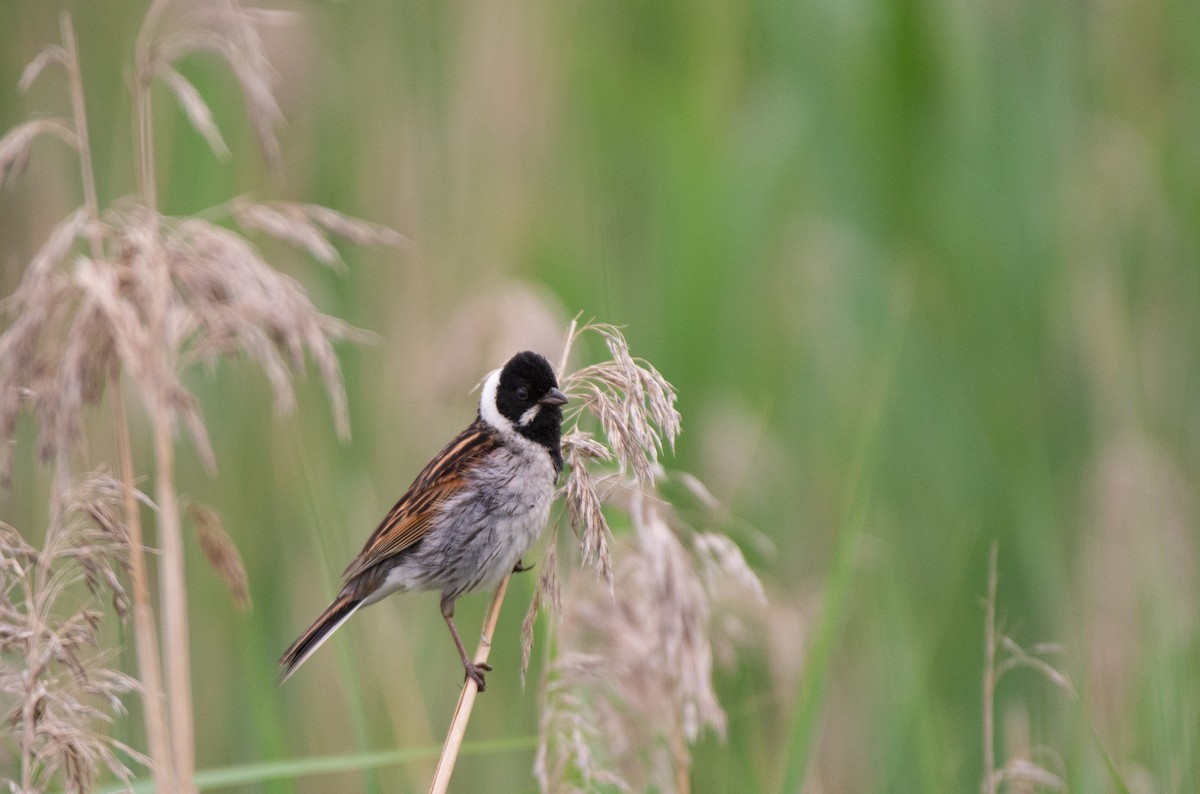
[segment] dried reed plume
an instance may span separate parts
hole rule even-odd
[[[715,604],[734,586],[758,608],[764,603],[762,587],[728,537],[714,533],[680,534],[664,519],[672,510],[655,492],[663,473],[658,456],[672,448],[681,428],[674,387],[646,361],[633,357],[620,330],[612,325],[571,323],[559,370],[564,373],[570,353],[581,335],[591,333],[602,338],[610,357],[560,377],[560,384],[572,402],[564,422],[563,452],[568,471],[562,488],[566,518],[578,541],[584,572],[574,575],[565,600],[558,574],[558,522],[554,526],[530,607],[523,624],[523,675],[530,659],[535,619],[544,604],[563,617],[556,650],[543,691],[544,706],[536,772],[543,790],[559,791],[605,784],[623,790],[686,790],[690,765],[687,747],[707,727],[723,734],[724,718],[711,684]],[[466,682],[431,791],[445,792],[474,698],[474,682]],[[635,532],[615,546],[605,507],[627,513]],[[485,660],[505,581],[493,601],[476,661]]]
[[[759,617],[767,602],[761,584],[732,540],[721,533],[690,530],[673,517],[671,507],[649,492],[635,489],[616,491],[609,503],[630,515],[633,536],[621,538],[614,548],[614,578],[611,589],[592,576],[576,575],[570,586],[558,632],[556,653],[547,675],[536,772],[543,791],[592,790],[599,784],[625,791],[689,791],[690,756],[687,749],[706,728],[724,736],[725,718],[711,683],[715,648],[745,639],[748,623]]]
[[[192,791],[192,724],[182,532],[174,476],[174,437],[182,426],[210,471],[216,464],[197,400],[183,384],[182,371],[197,362],[213,366],[223,354],[242,354],[261,366],[274,390],[277,407],[286,411],[294,402],[292,379],[310,357],[324,381],[340,435],[349,436],[346,402],[334,341],[361,336],[346,324],[318,312],[299,283],[271,267],[248,240],[216,222],[226,220],[298,245],[324,264],[341,264],[330,235],[358,243],[398,243],[401,238],[393,231],[308,204],[238,200],[189,218],[171,218],[158,212],[151,99],[153,85],[159,80],[175,95],[192,124],[220,158],[228,153],[211,113],[198,91],[172,65],[191,53],[214,53],[230,67],[243,91],[249,117],[269,162],[279,162],[274,129],[281,115],[272,92],[274,78],[257,26],[276,15],[244,9],[233,0],[198,5],[152,0],[136,42],[134,90],[138,194],[102,210],[96,192],[75,39],[68,15],[62,18],[63,45],[48,47],[27,67],[20,81],[24,89],[51,65],[64,69],[70,84],[73,118],[28,121],[0,139],[0,176],[15,172],[37,138],[50,134],[77,150],[81,170],[83,205],[59,223],[26,270],[17,290],[4,306],[11,323],[0,339],[0,439],[11,439],[19,412],[29,407],[40,421],[41,454],[64,478],[74,457],[85,457],[82,410],[125,376],[136,388],[152,428],[165,664],[159,661],[138,516],[132,496],[134,475],[123,391],[111,389],[131,554],[131,573],[139,670],[146,692],[146,729],[159,790]],[[0,446],[0,478],[7,480],[10,463],[8,443]],[[234,571],[224,542],[217,568]]]
[[[613,579],[609,542],[612,533],[601,508],[606,495],[622,476],[631,471],[638,488],[652,487],[658,467],[658,458],[667,446],[672,451],[681,427],[674,388],[647,361],[633,357],[620,330],[612,325],[591,323],[578,327],[572,322],[563,356],[563,369],[578,336],[591,331],[602,338],[612,358],[563,376],[561,386],[570,398],[572,407],[564,419],[570,426],[563,439],[563,455],[568,468],[567,480],[562,490],[570,526],[579,540],[584,564],[595,563],[608,583]],[[588,467],[595,462],[616,464],[616,472],[597,476]],[[600,427],[602,436],[578,426],[585,415],[593,417]]]
[[[740,618],[766,606],[762,586],[731,539],[716,532],[697,532],[685,528],[656,488],[665,475],[658,456],[672,447],[681,428],[674,388],[648,363],[632,356],[619,329],[592,323],[571,331],[568,345],[582,332],[601,335],[611,359],[577,370],[563,379],[567,393],[580,403],[563,447],[570,469],[563,491],[568,520],[579,542],[583,565],[594,567],[600,576],[576,573],[563,600],[551,564],[545,565],[526,625],[526,660],[534,615],[544,591],[552,605],[565,603],[543,693],[543,712],[535,772],[543,791],[588,790],[600,785],[625,790],[688,791],[690,760],[687,748],[705,728],[724,734],[725,718],[712,687],[713,645]],[[634,532],[614,546],[604,507],[626,514]],[[711,507],[712,497],[692,476],[679,477],[685,487]],[[600,426],[597,434],[579,426],[588,415]]]
[[[149,763],[142,755],[103,733],[103,726],[124,709],[119,696],[140,688],[136,680],[102,665],[109,654],[98,648],[98,628],[104,613],[98,602],[107,594],[121,617],[127,612],[127,598],[117,572],[124,568],[128,549],[126,528],[120,516],[123,485],[105,474],[92,474],[60,496],[61,514],[51,522],[41,549],[35,548],[13,528],[0,522],[0,707],[7,729],[1,736],[21,762],[14,766],[15,777],[6,781],[11,792],[41,792],[60,785],[73,792],[90,791],[102,767],[127,784],[133,777],[118,752],[141,764]]]
[[[210,566],[226,586],[236,608],[242,611],[249,610],[251,606],[248,578],[240,554],[232,540],[226,532],[220,518],[216,512],[202,505],[194,503],[189,505],[188,512],[196,531],[200,547]]]

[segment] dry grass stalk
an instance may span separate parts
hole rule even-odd
[[[1071,679],[1043,657],[1062,653],[1061,647],[1055,644],[1041,644],[1025,648],[998,628],[996,613],[998,582],[998,543],[993,542],[989,557],[988,591],[984,601],[985,620],[984,631],[983,711],[984,771],[980,786],[982,794],[996,794],[1005,782],[1020,784],[1026,788],[1038,787],[1065,792],[1068,787],[1063,776],[1050,771],[1022,754],[1030,754],[1027,739],[1018,741],[1019,748],[1000,766],[996,766],[995,753],[996,689],[1005,674],[1019,668],[1033,670],[1064,693],[1080,711],[1080,715],[1089,728],[1095,748],[1103,760],[1113,789],[1128,794],[1130,789],[1087,712]],[[1046,755],[1061,762],[1061,756],[1049,750]]]
[[[174,480],[174,435],[182,425],[210,470],[216,464],[197,402],[183,384],[182,371],[198,361],[212,365],[223,355],[241,353],[260,365],[274,388],[278,408],[289,409],[294,401],[292,377],[311,357],[325,384],[341,436],[349,435],[344,389],[332,342],[360,336],[345,324],[318,312],[297,282],[275,271],[244,238],[208,220],[169,218],[158,213],[151,103],[151,86],[159,79],[174,93],[192,123],[220,157],[225,146],[204,100],[172,64],[195,52],[215,53],[230,66],[243,90],[251,120],[269,161],[279,161],[274,129],[280,114],[271,89],[274,78],[256,26],[274,17],[243,9],[234,0],[198,5],[153,0],[137,37],[134,88],[139,195],[103,211],[96,195],[73,32],[64,16],[64,46],[50,46],[24,70],[23,88],[54,64],[66,70],[72,90],[73,123],[50,119],[24,124],[0,139],[0,176],[16,172],[38,136],[52,135],[75,147],[80,159],[84,206],[60,222],[31,263],[5,308],[11,324],[0,338],[0,437],[11,438],[18,414],[29,407],[41,422],[41,457],[56,464],[56,481],[64,481],[72,455],[83,455],[82,411],[123,375],[136,387],[152,426],[167,694],[168,729],[155,716],[158,662],[149,602],[136,505],[131,496],[133,474],[121,390],[113,388],[127,520],[134,538],[132,571],[140,672],[148,684],[147,724],[160,790],[187,791],[192,789],[192,726],[182,534]],[[399,243],[394,231],[311,205],[257,204],[240,200],[207,215],[228,217],[300,245],[323,262],[340,263],[328,235],[340,235],[354,242]],[[8,444],[0,445],[0,478],[8,480]],[[164,735],[170,739],[170,751],[154,745]],[[88,254],[79,253],[79,241],[86,241]]]
[[[983,720],[984,760],[985,770],[980,790],[985,794],[996,794],[1004,782],[1024,783],[1058,791],[1066,791],[1066,785],[1062,777],[1043,768],[1030,759],[1013,757],[997,768],[995,758],[995,692],[1000,680],[1006,672],[1019,667],[1033,669],[1068,694],[1073,701],[1078,701],[1078,695],[1070,679],[1040,656],[1059,652],[1059,647],[1051,645],[1038,646],[1028,651],[997,628],[996,611],[998,543],[992,542],[989,558],[988,591],[985,600],[985,645],[983,685]]]
[[[128,534],[130,576],[132,593],[131,597],[138,671],[142,686],[143,715],[152,774],[156,783],[156,790],[162,790],[175,781],[174,766],[169,744],[161,661],[154,611],[150,600],[145,548],[135,486],[134,466],[125,404],[120,388],[119,371],[113,370],[113,406],[114,426],[121,477],[123,508]]]
[[[117,572],[124,567],[128,548],[125,525],[119,516],[123,485],[105,474],[93,474],[62,494],[58,520],[49,527],[42,549],[33,548],[13,527],[0,523],[0,706],[14,730],[3,735],[17,745],[14,756],[20,757],[19,776],[6,781],[11,791],[34,794],[60,785],[70,792],[90,792],[101,769],[106,769],[128,785],[133,777],[118,753],[144,765],[150,760],[96,729],[124,711],[120,696],[140,688],[136,680],[102,666],[107,655],[98,648],[98,628],[103,615],[97,600],[107,593],[120,616],[125,614],[128,601]],[[87,586],[81,600],[80,584]]]
[[[430,794],[445,794],[448,790],[454,767],[463,742],[476,697],[479,691],[477,683],[468,676],[464,683],[430,789]],[[490,654],[491,643],[510,577],[506,575],[497,587],[485,619],[480,640],[473,658],[475,664],[486,664]]]
[[[996,654],[998,646],[996,639],[995,607],[997,584],[997,564],[998,544],[994,541],[990,550],[989,563],[988,589],[985,601],[984,673],[982,682],[983,712],[983,733],[984,777],[982,787],[984,794],[995,794],[998,782],[994,780],[995,760],[995,744],[994,731],[995,725],[994,702],[996,679]]]

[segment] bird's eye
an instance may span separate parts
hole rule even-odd
[[[529,398],[529,391],[527,387],[523,386],[519,386],[516,391],[516,395],[520,400],[524,401]]]

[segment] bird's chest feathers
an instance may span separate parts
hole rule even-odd
[[[413,563],[425,587],[438,586],[446,592],[456,594],[494,586],[534,544],[546,523],[554,494],[556,473],[545,447],[529,444],[530,448],[509,444],[494,451],[468,475],[468,483],[459,496],[447,503],[440,516],[437,528],[422,543],[417,555],[422,560],[436,560],[436,566]]]
[[[556,474],[550,457],[546,450],[538,445],[508,445],[493,452],[488,461],[473,472],[471,478],[471,490],[477,503],[489,516],[498,530],[509,529],[518,533],[531,532],[536,536],[546,521],[553,496]]]

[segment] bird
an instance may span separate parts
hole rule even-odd
[[[561,446],[562,406],[567,403],[550,363],[539,353],[523,350],[484,379],[476,418],[428,463],[371,534],[357,557],[345,568],[341,592],[279,658],[281,685],[355,612],[396,592],[441,590],[440,609],[461,658],[465,673],[484,692],[486,664],[475,664],[467,654],[453,619],[456,599],[467,592],[495,587],[509,572],[528,570],[522,561],[546,525],[563,465]]]

